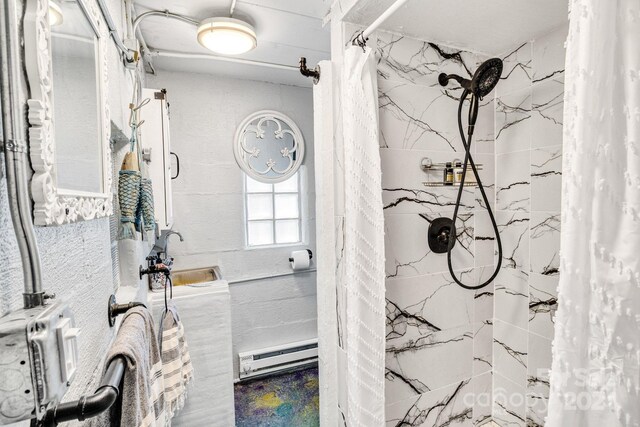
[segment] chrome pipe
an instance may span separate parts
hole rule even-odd
[[[21,86],[22,65],[20,39],[20,21],[16,0],[4,0],[0,23],[0,42],[1,69],[0,76],[2,120],[2,132],[5,157],[7,189],[9,196],[9,206],[22,263],[24,287],[24,307],[29,308],[44,304],[44,295],[42,283],[42,270],[33,221],[28,179],[29,165],[23,104],[19,100],[18,91]]]

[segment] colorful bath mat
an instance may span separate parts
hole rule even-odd
[[[235,385],[235,414],[237,427],[319,427],[319,403],[318,368],[307,369],[263,379],[259,379]]]

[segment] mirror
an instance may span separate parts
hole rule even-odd
[[[241,169],[251,177],[259,182],[276,183],[285,181],[296,173],[302,163],[304,156],[304,140],[301,132],[293,120],[282,113],[266,110],[254,113],[247,117],[238,127],[234,141],[234,154],[237,162]]]
[[[64,18],[60,24],[51,27],[52,62],[54,98],[53,96],[54,136],[56,143],[56,183],[59,191],[81,191],[99,193],[103,191],[102,173],[101,132],[98,101],[99,91],[99,77],[97,70],[98,37],[91,23],[78,2],[64,2],[59,4]]]
[[[106,96],[108,85],[106,62],[106,45],[109,36],[106,24],[96,2],[84,0],[59,1],[47,0],[27,0],[23,23],[25,63],[31,97],[28,101],[29,139],[29,151],[34,172],[31,184],[34,207],[34,217],[36,225],[55,225],[112,215],[112,182],[109,108]]]

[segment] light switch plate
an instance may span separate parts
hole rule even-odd
[[[76,371],[78,358],[77,341],[77,337],[79,334],[79,329],[74,327],[74,323],[72,318],[64,317],[59,323],[56,328],[61,368],[61,378],[63,382],[70,382],[73,378]]]

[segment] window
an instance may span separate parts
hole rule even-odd
[[[286,180],[275,184],[263,183],[255,180],[245,175],[245,185],[246,227],[247,245],[251,247],[269,245],[297,244],[301,242],[301,219],[300,182],[299,171]]]

